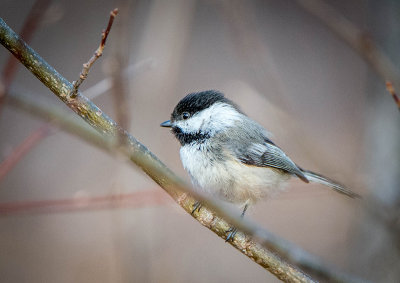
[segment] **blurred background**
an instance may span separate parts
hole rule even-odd
[[[118,121],[180,176],[188,180],[179,159],[179,144],[168,130],[159,127],[169,116],[177,102],[189,92],[211,89],[220,90],[239,105],[244,112],[271,131],[274,141],[297,163],[303,167],[326,175],[345,184],[364,197],[363,202],[349,199],[324,187],[293,180],[284,193],[254,206],[247,215],[269,230],[344,271],[376,282],[400,282],[400,225],[399,221],[400,187],[400,116],[382,78],[361,55],[303,6],[314,7],[321,1],[206,1],[185,0],[121,1],[29,1],[1,0],[0,15],[13,30],[20,33],[29,14],[33,20],[29,25],[30,45],[69,81],[77,80],[82,67],[98,46],[102,29],[106,27],[110,10],[119,7],[119,13],[109,36],[103,56],[96,62],[81,88],[105,112]],[[139,169],[121,159],[117,159],[66,132],[4,102],[0,107],[0,282],[279,282],[273,276],[202,226],[170,199],[168,195]],[[349,23],[364,31],[396,67],[400,66],[400,1],[333,0],[325,2]],[[83,123],[24,67],[18,69],[7,90],[29,97]],[[8,67],[9,51],[0,47],[0,64],[4,87],[11,72]]]

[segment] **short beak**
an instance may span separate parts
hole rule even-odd
[[[161,127],[172,127],[171,121],[169,120],[166,121],[160,124]]]

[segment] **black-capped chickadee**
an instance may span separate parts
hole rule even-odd
[[[290,177],[295,176],[307,183],[314,182],[328,186],[338,192],[354,198],[359,196],[341,185],[319,174],[303,169],[295,164],[284,152],[269,139],[267,130],[244,114],[237,105],[228,99],[220,92],[211,90],[189,94],[177,104],[171,115],[171,119],[162,123],[161,127],[171,127],[174,134],[181,144],[180,155],[183,166],[190,176],[195,187],[226,201],[243,205],[243,216],[248,206],[281,190]],[[228,236],[227,240],[233,238],[236,230]]]

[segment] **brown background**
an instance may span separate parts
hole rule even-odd
[[[221,90],[247,113],[273,133],[273,139],[297,163],[306,168],[320,172],[340,181],[362,195],[377,194],[390,201],[393,195],[385,193],[376,168],[388,167],[397,175],[399,167],[390,160],[400,152],[389,154],[379,142],[388,140],[396,145],[399,134],[398,111],[384,87],[362,58],[324,26],[292,1],[249,1],[245,3],[224,1],[155,0],[118,3],[111,1],[53,1],[30,45],[63,75],[71,81],[77,78],[82,66],[97,48],[101,30],[105,27],[110,9],[120,7],[120,13],[108,40],[104,55],[94,66],[82,90],[108,76],[113,70],[145,60],[147,65],[122,85],[127,96],[129,131],[182,177],[188,178],[179,161],[179,144],[167,130],[159,127],[160,122],[167,120],[175,104],[188,92],[210,89]],[[61,211],[56,207],[40,211],[34,210],[23,213],[11,213],[0,217],[0,282],[278,282],[274,277],[200,225],[168,198],[156,184],[138,169],[122,160],[118,160],[66,133],[54,129],[53,134],[46,138],[27,154],[0,183],[0,199],[2,203],[42,200],[52,200],[143,191],[153,196],[126,207]],[[374,238],[369,238],[363,205],[317,185],[307,185],[293,179],[288,191],[272,199],[257,204],[248,215],[266,228],[345,271],[375,280],[390,282],[396,278],[395,255],[384,261],[386,271],[373,271],[371,257],[380,258],[381,249]],[[361,0],[351,1],[327,1],[359,27],[369,29],[387,53],[399,47],[399,26],[394,19],[399,16],[400,6],[394,1],[380,1],[380,5]],[[0,158],[5,159],[15,147],[44,122],[6,105],[0,117]],[[68,111],[44,86],[22,66],[11,89],[37,97],[49,105]],[[0,15],[15,31],[19,31],[34,1],[2,0],[0,4]],[[117,117],[112,92],[95,98],[95,103],[113,118]],[[0,62],[3,67],[9,55],[4,48],[0,48]],[[388,183],[391,188],[398,188],[398,183]]]

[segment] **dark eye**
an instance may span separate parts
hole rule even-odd
[[[190,116],[191,115],[187,112],[183,112],[182,114],[182,118],[185,120],[189,118]]]

